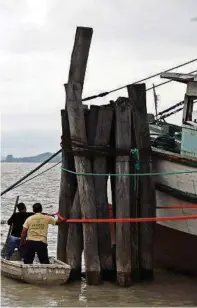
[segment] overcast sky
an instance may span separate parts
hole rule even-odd
[[[37,154],[46,151],[55,151],[59,149],[61,131],[60,118],[60,109],[64,107],[65,96],[63,85],[67,80],[70,58],[77,26],[88,26],[94,29],[87,70],[84,91],[84,96],[115,88],[122,85],[130,83],[138,79],[197,57],[197,22],[191,22],[192,18],[197,17],[197,0],[189,0],[77,0],[73,1],[63,0],[0,0],[0,87],[2,155],[12,154],[16,156],[24,156]],[[156,90],[160,96],[159,111],[183,99],[186,85],[172,83]],[[126,95],[126,90],[104,98],[90,102],[94,104],[102,104],[121,95]],[[151,90],[147,95],[147,107],[149,112],[153,112],[153,96]],[[197,69],[197,62],[176,71],[189,72]],[[158,78],[149,81],[146,87],[164,81]],[[180,124],[181,113],[170,120]]]

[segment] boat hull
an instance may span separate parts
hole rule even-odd
[[[179,172],[188,170],[189,171],[197,169],[197,165],[196,160],[185,159],[183,156],[162,151],[155,151],[153,154],[153,172],[175,172],[175,175],[160,175],[155,177],[157,207],[165,207],[165,209],[157,209],[157,217],[168,216],[176,216],[197,215],[197,209],[190,209],[186,207],[192,204],[197,205],[197,173],[177,174]],[[182,273],[186,273],[192,275],[197,275],[197,219],[193,220],[181,220],[160,222],[156,224],[154,250],[155,266],[176,270]],[[171,209],[170,206],[184,206],[184,209]]]
[[[197,276],[197,236],[168,227],[164,226],[160,224],[156,224],[155,234],[154,249],[154,267],[162,268],[167,269],[186,274],[193,276]]]
[[[31,284],[58,285],[66,283],[69,277],[71,271],[70,266],[58,260],[54,259],[52,264],[39,264],[35,263],[31,265],[25,264],[20,261],[9,261],[2,258],[1,261],[1,272],[3,276],[15,279],[24,282]]]
[[[197,173],[191,173],[193,170],[197,170],[197,160],[193,160],[187,159],[182,156],[178,154],[174,154],[164,151],[157,151],[159,150],[153,152],[153,172],[160,174],[154,177],[156,191],[157,207],[165,207],[165,209],[157,210],[157,216],[181,216],[192,215],[197,213],[197,209],[190,209],[186,207],[192,204],[193,205],[197,205]],[[170,228],[191,234],[196,235],[197,237],[197,220],[178,220],[176,221],[167,221],[160,223],[163,225]],[[184,208],[176,209],[170,209],[171,206],[184,206]],[[180,173],[184,171],[188,171],[189,173]],[[173,174],[163,174],[169,172]]]

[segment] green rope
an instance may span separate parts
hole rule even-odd
[[[134,173],[132,174],[128,173],[123,174],[119,173],[120,174],[112,173],[93,173],[79,172],[75,172],[71,170],[64,168],[62,168],[62,170],[75,175],[82,176],[150,176],[167,175],[185,174],[188,174],[197,173],[197,170],[186,171],[172,172],[168,172],[150,173]]]
[[[135,177],[135,190],[137,186],[137,176],[150,176],[169,175],[175,175],[188,174],[197,173],[197,170],[186,171],[170,172],[163,172],[145,173],[103,173],[95,173],[77,172],[61,167],[62,170],[75,175],[80,176],[131,176]],[[130,150],[130,154],[133,154],[135,159],[135,170],[138,171],[140,170],[140,165],[139,150],[136,148]]]

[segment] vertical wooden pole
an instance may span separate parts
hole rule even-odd
[[[151,149],[149,129],[146,106],[146,91],[145,84],[135,84],[127,87],[129,96],[130,102],[132,106],[133,118],[135,130],[136,144],[139,151],[140,159],[140,168],[139,173],[150,173]],[[140,266],[141,278],[151,280],[153,279],[153,256],[154,234],[154,229],[155,223],[140,223],[139,227],[140,239]],[[139,180],[140,198],[140,217],[155,217],[156,213],[156,204],[155,189],[153,179],[149,176],[140,176]]]
[[[132,280],[136,282],[140,282],[140,275],[139,254],[139,223],[135,222],[137,223],[131,223],[131,236],[132,258]],[[139,177],[135,176],[137,177],[131,177],[130,182],[131,180],[131,202],[130,206],[131,212],[131,217],[136,218],[140,217],[139,216],[139,209],[140,205],[139,200],[140,196],[139,185]],[[131,148],[134,149],[136,148],[135,131],[132,111],[131,113],[131,132],[132,138]],[[140,170],[136,170],[136,163],[137,163],[135,155],[131,154],[130,168],[130,172],[133,173],[138,173],[139,171]]]
[[[110,218],[115,218],[116,216],[116,193],[115,184],[116,180],[114,176],[110,176],[110,186],[109,184],[111,191],[111,204],[109,205],[110,209],[109,211],[110,213]],[[110,223],[111,242],[112,252],[112,259],[114,272],[116,273],[116,224],[114,223]],[[114,150],[115,148],[115,102],[111,100],[110,105],[113,109],[114,110],[113,115],[111,130],[110,141],[110,148]],[[115,153],[114,153],[108,157],[107,161],[108,173],[114,174],[116,172],[116,168],[115,163],[116,165],[116,160]]]
[[[114,176],[110,176],[111,191],[112,207],[114,217],[116,217],[116,208],[115,201],[116,203],[115,190],[115,178]],[[115,155],[113,155],[108,157],[108,172],[113,174],[116,172],[116,168],[115,166],[116,162],[116,158]],[[115,149],[116,145],[115,144],[115,112],[114,113],[112,123],[110,141],[110,147],[113,149]],[[114,110],[115,111],[115,103],[114,101],[110,101],[110,105]]]
[[[102,107],[95,106],[91,106],[90,111],[90,117],[92,111],[94,116],[97,110],[97,122],[94,122],[94,126],[96,127],[96,132],[95,137],[93,141],[93,145],[103,147],[109,146],[111,129],[113,114],[113,108],[109,106],[100,106]],[[99,254],[101,267],[102,271],[102,275],[104,279],[110,279],[110,275],[112,274],[112,267],[113,269],[112,258],[111,241],[110,232],[110,228],[109,224],[101,223],[103,224],[98,224],[98,232]],[[108,176],[95,176],[94,180],[96,200],[97,218],[108,218],[109,216],[108,200],[107,195],[107,186]],[[95,156],[93,163],[93,173],[107,173],[107,158],[104,156]],[[91,129],[91,127],[88,128]]]
[[[193,98],[189,96],[186,93],[184,99],[183,115],[182,119],[182,123],[185,123],[187,121],[192,121],[193,105]]]
[[[72,280],[76,280],[81,279],[81,262],[82,260],[83,242],[82,225],[78,223],[75,224],[73,223],[69,225],[68,232],[66,251],[66,257],[67,265],[68,263],[71,267],[71,271],[70,278]],[[78,189],[77,189],[71,211],[70,212],[69,218],[81,218],[81,211],[80,206],[79,193]]]
[[[90,45],[93,32],[91,28],[86,28],[78,27],[76,32],[75,41],[72,54],[69,75],[67,90],[67,106],[72,143],[74,141],[83,146],[87,146],[87,140],[84,115],[82,104],[82,93],[84,80]],[[86,279],[88,284],[100,284],[100,264],[98,252],[98,246],[97,225],[92,223],[93,224],[83,224],[84,253],[86,273]],[[85,218],[96,218],[95,192],[93,180],[93,176],[79,175],[77,177],[82,217]],[[90,160],[84,156],[74,156],[76,173],[87,173],[92,172]],[[77,149],[76,145],[71,148]]]
[[[71,267],[70,280],[80,280],[81,278],[81,264],[82,260],[83,242],[83,236],[82,225],[78,223],[71,223],[73,224],[69,224],[68,231],[68,235],[66,249],[66,263],[70,265]],[[79,192],[78,187],[77,189],[73,203],[69,214],[69,218],[81,218],[81,210],[79,196]],[[83,105],[85,120],[87,126],[88,113],[89,113],[88,107],[87,105]]]
[[[117,223],[116,226],[116,256],[117,276],[117,280],[119,284],[123,286],[127,286],[131,284],[131,229],[129,223]],[[127,102],[123,101],[121,104],[117,104],[115,108],[116,124],[116,149],[124,149],[131,150],[131,108]],[[116,218],[126,217],[130,217],[130,176],[116,176]],[[117,156],[116,161],[116,173],[121,174],[130,173],[130,155],[126,155],[124,156]]]
[[[68,217],[71,209],[75,194],[77,187],[77,183],[76,176],[72,174],[68,173],[64,171],[61,171],[60,191],[59,198],[59,207],[58,212],[64,217]],[[75,170],[74,162],[74,158],[72,157],[71,153],[66,153],[65,148],[69,151],[71,151],[71,145],[69,125],[68,119],[68,115],[66,110],[61,110],[62,130],[62,148],[63,146],[62,155],[62,167],[71,170]],[[68,224],[62,224],[58,226],[57,255],[58,259],[64,262],[67,262],[66,253],[66,249],[68,230]]]

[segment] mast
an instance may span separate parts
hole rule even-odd
[[[156,93],[155,86],[153,83],[153,94],[154,98],[155,110],[155,118],[157,121],[158,115],[158,97]]]

